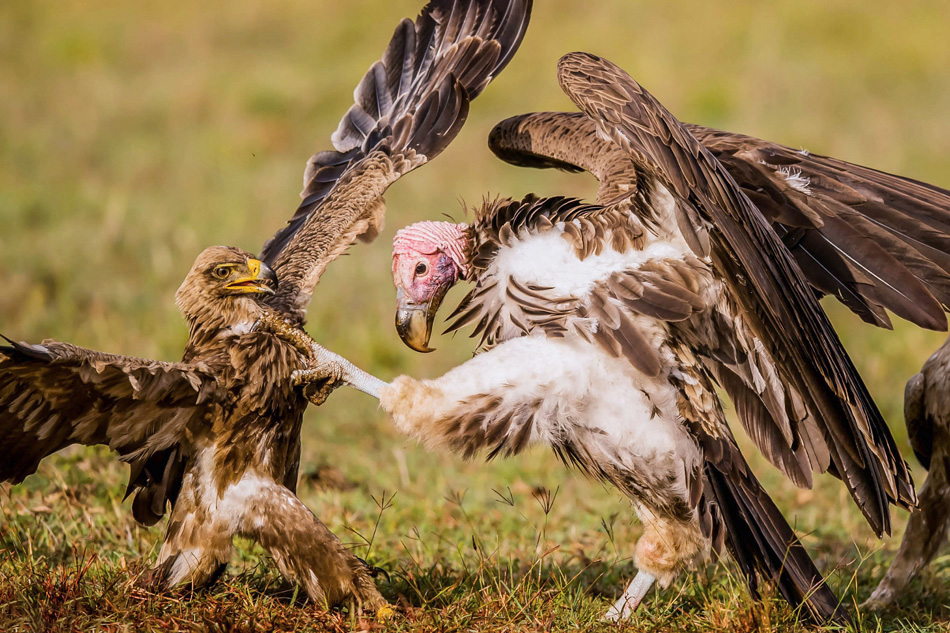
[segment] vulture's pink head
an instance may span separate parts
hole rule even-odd
[[[428,346],[435,315],[445,294],[467,271],[467,225],[444,222],[425,221],[410,225],[397,232],[393,243],[392,266],[393,278],[397,291],[396,329],[404,342],[412,349],[422,352],[433,351]]]

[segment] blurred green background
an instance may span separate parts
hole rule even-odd
[[[210,244],[232,244],[254,252],[295,211],[304,163],[313,152],[329,148],[329,138],[365,69],[380,56],[399,18],[416,16],[422,1],[233,0],[229,3],[5,0],[0,15],[0,333],[31,342],[47,336],[111,352],[175,360],[188,334],[174,304],[175,291],[199,251]],[[682,120],[754,135],[950,188],[950,2],[934,0],[900,3],[883,0],[683,2],[538,0],[521,50],[504,73],[474,102],[468,122],[455,143],[437,160],[395,184],[387,196],[386,230],[373,245],[358,245],[327,270],[309,311],[309,330],[319,341],[386,379],[401,373],[433,377],[469,357],[473,344],[463,336],[436,338],[437,353],[423,356],[404,348],[392,328],[394,300],[388,250],[394,230],[417,219],[466,218],[462,206],[478,204],[484,195],[563,194],[593,196],[593,178],[525,170],[499,163],[486,148],[487,132],[500,119],[527,111],[573,108],[555,84],[555,61],[567,51],[584,50],[605,56],[626,69]],[[599,520],[617,513],[627,526],[630,514],[620,497],[563,469],[543,448],[508,462],[466,463],[449,456],[431,455],[394,433],[372,399],[341,389],[320,410],[310,409],[304,431],[303,473],[329,464],[358,486],[349,492],[302,485],[302,498],[333,526],[373,526],[373,494],[399,492],[377,535],[378,557],[395,562],[414,547],[402,542],[414,527],[496,535],[502,553],[532,544],[539,516],[529,493],[536,487],[561,488],[551,518],[550,539],[568,549],[587,542],[600,552],[606,539]],[[898,323],[895,332],[877,331],[829,303],[840,332],[908,457],[901,410],[903,385],[945,337]],[[758,459],[758,471],[792,521],[818,545],[823,532],[870,549],[878,546],[839,482],[823,481],[814,492],[796,490]],[[99,451],[48,463],[12,499],[26,508],[47,493],[53,470],[75,462],[86,470],[66,469],[65,483],[102,479],[100,493],[121,499],[123,470]],[[476,523],[446,522],[456,506],[444,497],[468,489],[464,508]],[[125,530],[131,523],[115,501],[103,529]],[[523,506],[515,509],[496,503],[493,491],[510,485]],[[160,534],[130,527],[142,541],[130,549],[146,553]],[[610,551],[623,561],[632,554],[632,538]],[[65,535],[88,533],[79,523]]]

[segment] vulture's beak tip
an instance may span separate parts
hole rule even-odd
[[[397,287],[397,307],[395,319],[395,327],[400,337],[407,346],[417,352],[429,353],[435,350],[428,345],[430,339],[435,315],[441,302],[441,297],[434,297],[423,303],[415,303],[401,287]]]

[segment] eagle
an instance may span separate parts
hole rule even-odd
[[[910,515],[900,547],[885,576],[865,603],[865,607],[876,610],[882,609],[894,602],[907,585],[936,555],[950,533],[950,398],[950,340],[948,340],[925,362],[920,372],[909,379],[905,388],[904,415],[911,446],[918,460],[928,471],[928,476],[919,490],[919,508]]]
[[[134,517],[146,526],[157,523],[170,504],[171,511],[153,575],[160,588],[187,582],[200,587],[216,580],[230,559],[233,535],[250,537],[268,551],[285,577],[303,587],[311,599],[320,605],[350,604],[373,612],[386,605],[372,578],[374,570],[351,553],[295,495],[300,455],[300,429],[308,398],[318,403],[330,392],[345,362],[324,353],[322,370],[314,370],[312,356],[279,331],[303,327],[308,303],[325,267],[358,238],[372,239],[380,229],[384,213],[383,192],[401,176],[433,159],[454,139],[467,117],[469,104],[508,63],[521,42],[529,20],[531,0],[431,0],[416,19],[401,21],[381,59],[373,64],[353,93],[355,101],[332,136],[333,150],[316,153],[306,165],[302,201],[288,224],[269,240],[257,256],[236,248],[215,246],[201,252],[176,294],[177,304],[190,330],[181,362],[165,362],[103,353],[52,340],[37,344],[11,342],[0,348],[0,481],[19,482],[35,471],[42,458],[68,446],[106,444],[132,466],[128,488]]]
[[[827,472],[842,480],[876,534],[890,533],[890,505],[911,509],[916,502],[912,479],[886,424],[817,300],[830,293],[871,324],[889,326],[885,308],[930,329],[946,329],[945,307],[950,303],[950,191],[749,137],[682,124],[620,67],[588,53],[572,53],[559,60],[557,80],[581,112],[528,114],[501,122],[490,135],[491,150],[511,164],[592,172],[600,181],[596,205],[562,197],[488,200],[477,209],[472,223],[422,222],[398,231],[393,242],[392,272],[397,291],[396,330],[412,349],[427,351],[434,318],[448,288],[462,280],[475,284],[450,318],[449,332],[473,323],[478,353],[470,360],[432,381],[401,376],[380,390],[381,404],[398,428],[429,447],[470,455],[515,455],[534,443],[548,443],[565,463],[614,486],[629,498],[645,529],[634,551],[638,573],[607,614],[610,619],[628,618],[656,580],[663,586],[725,544],[741,568],[754,595],[761,580],[773,582],[789,602],[818,619],[842,617],[835,597],[740,453],[716,390],[722,388],[734,404],[739,421],[766,458],[799,487],[812,487],[814,474]]]

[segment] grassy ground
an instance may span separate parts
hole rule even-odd
[[[0,332],[19,339],[58,338],[98,349],[175,360],[187,335],[172,298],[195,255],[208,244],[228,243],[254,251],[293,212],[305,159],[327,142],[361,73],[381,52],[398,18],[416,13],[422,1],[231,0],[228,4],[8,1],[0,6],[0,316]],[[590,178],[521,170],[501,164],[484,147],[492,123],[523,111],[571,107],[554,81],[554,63],[563,52],[585,48],[620,63],[683,119],[741,131],[950,187],[950,45],[946,37],[950,6],[939,0],[914,2],[785,0],[718,3],[540,0],[525,43],[510,67],[476,103],[460,138],[440,159],[391,188],[387,230],[379,241],[330,266],[312,306],[310,330],[320,341],[385,378],[404,373],[432,377],[468,357],[472,345],[463,337],[438,339],[439,354],[414,356],[394,336],[388,244],[395,229],[417,219],[464,215],[459,200],[476,204],[486,192],[520,196],[526,192],[592,194]],[[367,396],[342,391],[306,418],[300,495],[360,555],[391,572],[380,588],[400,609],[389,630],[611,629],[597,619],[634,572],[630,557],[639,527],[618,495],[568,472],[542,449],[519,460],[484,464],[427,454],[395,434]],[[54,456],[20,487],[0,487],[0,630],[347,629],[362,625],[342,613],[323,614],[294,595],[254,546],[242,543],[229,576],[209,593],[158,596],[137,587],[136,579],[156,553],[161,530],[136,527],[121,499],[126,469],[101,448]],[[822,480],[813,492],[796,490],[749,450],[764,482],[846,602],[861,602],[881,577],[906,517],[899,515],[895,539],[877,542],[838,482]],[[778,600],[751,601],[729,564],[714,564],[654,595],[630,626],[630,630],[798,630],[795,614]],[[902,385],[943,338],[899,323],[895,332],[875,331],[835,308],[834,319],[908,456],[901,414]],[[885,616],[858,615],[867,630],[947,630],[950,619],[950,559],[942,557]]]

